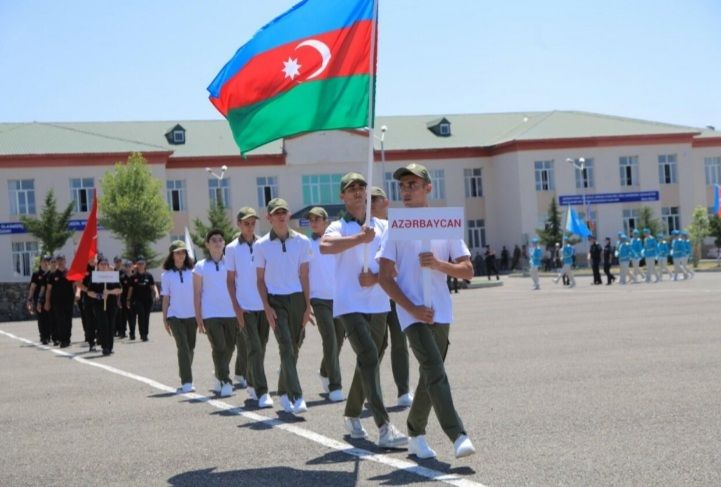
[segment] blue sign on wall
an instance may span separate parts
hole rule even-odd
[[[659,201],[659,191],[646,191],[642,192],[605,193],[588,194],[584,197],[586,205],[639,202],[654,201]],[[559,204],[563,206],[570,205],[582,205],[584,201],[583,195],[561,195],[559,198]]]
[[[0,235],[5,234],[20,234],[27,233],[27,231],[21,222],[0,222]],[[76,220],[69,220],[68,225],[68,229],[77,232],[82,232],[85,228],[87,221],[86,219],[78,219]],[[102,226],[98,225],[98,230],[103,230]]]

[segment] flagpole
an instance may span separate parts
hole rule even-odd
[[[373,120],[374,112],[374,90],[376,51],[376,43],[378,16],[378,0],[373,0],[373,17],[371,27],[370,49],[369,84],[368,119],[368,155],[367,182],[368,186],[366,192],[366,213],[365,224],[369,225],[371,221],[371,206],[370,187],[373,183],[374,142]],[[368,244],[364,244],[363,272],[367,272],[369,256]]]

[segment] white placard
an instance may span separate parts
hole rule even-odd
[[[91,279],[93,283],[119,283],[119,271],[93,271],[92,274],[92,279]]]
[[[388,215],[388,240],[433,240],[464,239],[464,207],[424,207],[422,208],[389,208]]]

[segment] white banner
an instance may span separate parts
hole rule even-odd
[[[464,208],[460,207],[424,207],[422,208],[389,208],[388,215],[389,240],[435,240],[464,239]]]
[[[119,271],[92,271],[92,283],[119,283]]]

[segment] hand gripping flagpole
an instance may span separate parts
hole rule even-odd
[[[376,44],[378,13],[378,0],[373,0],[373,17],[371,26],[369,79],[368,122],[368,157],[366,201],[365,223],[366,227],[371,225],[371,207],[370,186],[372,186],[373,176],[374,148],[374,133],[373,129],[374,121],[374,101],[376,48]],[[368,272],[369,250],[369,244],[364,244],[363,268],[363,272]]]

